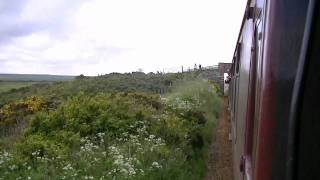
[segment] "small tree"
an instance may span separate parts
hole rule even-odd
[[[84,79],[86,77],[82,74],[78,75],[80,76],[76,76],[76,79]]]

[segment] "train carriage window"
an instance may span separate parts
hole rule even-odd
[[[233,101],[233,107],[234,105],[233,112],[232,131],[234,143],[238,142],[237,141],[237,128],[236,130],[237,124],[238,105],[239,91],[239,83],[240,73],[241,51],[241,43],[240,41],[237,45],[236,53],[235,58],[235,67],[234,84]]]
[[[236,59],[236,74],[239,74],[240,62],[240,57],[241,47],[241,43],[239,43],[237,44]]]

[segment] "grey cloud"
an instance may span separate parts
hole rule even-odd
[[[0,23],[3,24],[3,28],[0,29],[0,44],[3,44],[9,41],[13,38],[24,36],[28,35],[34,32],[41,30],[44,27],[40,24],[39,24],[31,22],[22,22],[10,23],[10,24],[0,20]]]
[[[51,39],[56,40],[61,38],[62,42],[66,39],[64,35],[69,36],[67,35],[73,32],[68,32],[68,27],[71,19],[68,19],[85,0],[70,0],[61,2],[61,7],[57,7],[58,10],[47,15],[45,19],[43,18],[25,19],[21,15],[30,1],[26,0],[0,0],[0,73],[19,73],[23,72],[28,73],[43,73],[43,71],[59,74],[66,74],[66,72],[70,72],[75,65],[82,66],[99,64],[101,61],[105,62],[110,60],[114,57],[132,49],[121,48],[112,46],[108,46],[100,42],[94,41],[82,42],[86,45],[77,47],[80,53],[79,57],[72,59],[55,59],[53,56],[48,59],[43,59],[43,50],[48,47],[25,47],[19,43],[19,38],[43,31],[49,34]],[[94,57],[81,57],[85,51],[87,51]],[[53,45],[50,43],[49,47]],[[35,8],[39,8],[37,5]]]
[[[1,0],[0,3],[0,12],[1,12],[8,15],[15,15],[21,11],[27,2],[26,0]]]
[[[11,0],[9,1],[5,0],[1,0],[0,5],[0,25],[1,23],[0,32],[0,45],[6,42],[12,38],[21,36],[26,35],[32,32],[33,32],[36,27],[34,26],[30,26],[30,23],[24,22],[19,21],[19,16],[21,12],[25,6],[27,2],[28,1],[22,0]]]
[[[45,19],[37,18],[29,20],[24,19],[21,14],[27,5],[28,1],[30,4],[30,1],[22,0],[0,0],[0,25],[1,23],[0,32],[0,45],[2,45],[17,37],[26,36],[36,32],[44,30],[48,32],[53,36],[61,36],[61,34],[65,28],[68,15],[74,12],[78,6],[82,4],[83,0],[77,1],[66,1],[60,5],[62,7],[57,7],[57,11],[52,14],[46,14],[47,18]],[[34,6],[35,9],[40,7]],[[38,15],[41,16],[41,14]]]
[[[65,74],[65,70],[69,71],[72,67],[72,65],[70,64],[56,63],[58,64],[48,64],[44,62],[22,62],[18,60],[4,61],[3,62],[0,58],[0,73],[14,73],[41,74]],[[25,67],[31,67],[27,69]]]

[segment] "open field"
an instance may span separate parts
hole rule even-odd
[[[38,83],[36,82],[20,81],[0,81],[0,93],[8,91],[12,89],[17,89],[23,87],[31,86],[33,84]]]
[[[37,83],[51,82],[62,81],[69,81],[74,79],[74,76],[56,75],[36,74],[0,74],[0,93],[9,91],[12,89],[18,89],[24,87],[30,86]]]
[[[0,80],[3,81],[64,81],[73,80],[74,78],[74,76],[60,75],[56,75],[38,74],[0,74]]]

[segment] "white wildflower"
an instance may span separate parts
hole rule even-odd
[[[69,170],[72,170],[74,168],[70,165],[72,164],[67,164],[64,168],[63,166],[63,170],[67,170],[65,171]]]
[[[152,165],[152,167],[157,168],[162,168],[162,166],[157,162],[153,162]]]
[[[15,165],[11,165],[10,167],[9,165],[9,169],[13,171],[14,170],[18,168],[19,167]]]

